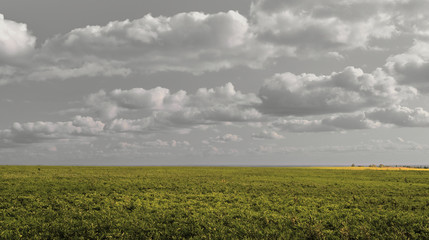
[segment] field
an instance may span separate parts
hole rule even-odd
[[[0,166],[0,239],[181,239],[185,238],[206,239],[380,239],[429,239],[429,171],[374,171],[367,169],[359,171],[340,168],[260,168],[176,167],[61,167],[29,166]]]

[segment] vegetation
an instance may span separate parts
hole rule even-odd
[[[429,171],[386,171],[315,168],[226,168],[192,167],[34,167],[0,166],[0,239],[149,239],[181,239],[185,238],[208,239],[402,239],[429,239]]]

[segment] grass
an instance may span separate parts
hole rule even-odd
[[[0,166],[0,239],[187,239],[191,238],[200,239],[429,239],[429,171],[352,171],[346,168],[241,168],[193,167],[68,167]]]

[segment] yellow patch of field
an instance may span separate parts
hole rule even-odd
[[[429,169],[419,168],[400,167],[315,167],[317,168],[324,169],[328,169],[347,170],[396,170],[407,171],[411,170],[422,171],[429,171]]]

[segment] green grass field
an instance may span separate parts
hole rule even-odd
[[[386,171],[310,168],[236,168],[200,167],[74,167],[0,166],[0,239],[181,239],[185,238],[206,239],[394,239],[429,239],[429,171]]]

